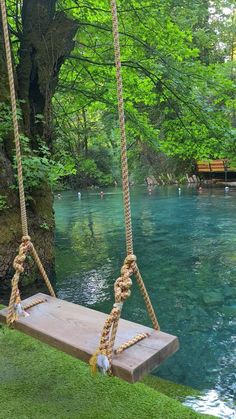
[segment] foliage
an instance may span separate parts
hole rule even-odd
[[[26,191],[30,193],[34,188],[38,188],[46,182],[52,186],[52,187],[57,185],[58,180],[70,174],[75,174],[76,170],[74,166],[74,163],[67,159],[64,165],[62,160],[57,162],[52,158],[47,146],[40,141],[38,150],[32,150],[30,147],[30,139],[21,133],[20,137],[22,153],[22,163],[23,169],[24,183]],[[17,166],[16,157],[15,160],[15,171],[16,173]],[[17,175],[16,180],[17,182]]]
[[[7,196],[0,195],[0,212],[8,208],[6,197]]]
[[[9,132],[12,128],[12,119],[9,105],[6,104],[2,102],[0,102],[0,143],[2,142],[4,138]]]
[[[40,228],[42,228],[44,230],[50,230],[50,229],[49,225],[45,222],[44,222],[40,224]]]
[[[235,113],[235,79],[232,58],[232,51],[235,33],[234,0],[179,1],[167,0],[163,2],[151,0],[119,0],[118,4],[127,136],[131,169],[135,171],[136,178],[142,179],[150,168],[148,163],[144,163],[138,174],[137,164],[150,149],[155,156],[163,152],[174,160],[192,161],[196,159],[234,157],[236,150],[236,132],[233,120]],[[85,186],[94,185],[108,185],[119,179],[119,139],[114,58],[110,10],[106,0],[83,1],[71,0],[57,0],[57,8],[78,22],[79,29],[75,39],[75,49],[61,68],[58,87],[53,99],[54,132],[52,148],[48,150],[34,150],[24,156],[24,164],[27,182],[30,188],[36,188],[44,178],[54,185],[63,177],[71,184]],[[12,29],[15,39],[13,52],[17,52],[17,34],[21,26],[21,18],[14,2],[9,2]],[[0,134],[9,127],[8,115],[0,129]],[[13,17],[17,9],[16,28]],[[43,115],[38,115],[39,122],[43,123]],[[157,170],[153,161],[153,171]]]
[[[231,45],[228,38],[233,31],[230,11],[233,7],[233,1],[204,2],[202,6],[196,2],[180,3],[169,1],[164,3],[145,0],[141,5],[136,1],[119,1],[119,9],[125,104],[128,142],[131,146],[129,155],[137,155],[140,141],[149,145],[156,153],[161,151],[170,156],[177,156],[184,160],[188,159],[213,158],[235,155],[235,130],[231,126],[231,115],[235,102],[234,94],[235,84],[231,77],[232,65],[229,61]],[[80,129],[80,135],[85,135],[90,148],[94,148],[94,130],[97,134],[101,128],[107,132],[103,136],[103,145],[116,128],[114,122],[117,117],[113,50],[111,32],[111,16],[106,1],[79,3],[71,1],[68,13],[80,22],[81,28],[77,35],[75,51],[63,67],[58,95],[71,98],[69,111],[64,107],[64,115],[69,114],[70,123]],[[86,108],[87,118],[86,131],[85,125],[78,122],[76,115]],[[116,134],[116,142],[120,138]]]

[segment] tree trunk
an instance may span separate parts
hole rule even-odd
[[[14,272],[12,265],[13,260],[16,255],[22,234],[21,229],[18,192],[10,187],[16,184],[13,166],[14,145],[12,132],[9,132],[0,144],[0,236],[0,289],[9,288],[10,284],[9,280],[12,276]],[[49,275],[52,276],[54,263],[53,248],[54,224],[52,205],[52,197],[50,189],[45,185],[42,190],[34,192],[31,203],[27,208],[29,227],[30,234]],[[1,76],[0,83],[0,106],[10,106],[9,92],[5,62],[5,53],[3,47],[2,31],[0,25],[0,72]],[[31,283],[36,280],[37,276],[35,266],[30,258],[26,266],[25,274],[22,278],[23,284]],[[4,200],[8,208],[3,208],[1,204]],[[50,227],[47,231],[41,227],[46,225]]]
[[[52,98],[55,91],[61,66],[74,45],[73,38],[77,30],[77,24],[71,20],[63,13],[55,11],[56,0],[23,0],[22,17],[23,30],[20,36],[20,45],[18,53],[19,59],[16,75],[16,83],[18,96],[21,101],[23,121],[22,131],[30,138],[32,151],[38,149],[39,141],[43,141],[51,148],[53,137],[51,112]],[[18,249],[22,235],[21,230],[18,192],[10,187],[15,183],[13,164],[14,146],[12,133],[8,133],[0,144],[0,289],[9,286],[9,279],[13,273],[12,263]],[[27,210],[29,229],[29,233],[47,272],[51,277],[54,271],[54,232],[53,199],[50,187],[45,182],[38,190],[31,191],[31,199],[27,204]],[[0,107],[9,103],[9,94],[1,25],[0,27]],[[23,281],[33,283],[37,278],[36,269],[33,262],[29,259]],[[1,202],[5,199],[8,208],[4,208]]]
[[[77,23],[67,18],[65,14],[61,12],[55,12],[55,8],[56,0],[24,0],[22,12],[23,33],[22,34],[19,55],[20,59],[17,72],[19,87],[19,98],[23,100],[22,108],[25,131],[28,136],[32,139],[33,146],[37,148],[37,136],[43,137],[50,147],[52,140],[52,132],[51,101],[57,85],[59,72],[62,64],[73,48],[74,44],[73,38],[77,30]],[[38,116],[44,117],[39,119]]]

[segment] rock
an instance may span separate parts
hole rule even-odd
[[[148,186],[150,186],[157,185],[158,183],[155,177],[153,176],[149,176],[146,178],[146,182]]]

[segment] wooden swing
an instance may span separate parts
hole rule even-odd
[[[28,228],[22,168],[19,132],[17,117],[16,96],[13,73],[5,0],[0,0],[11,100],[17,164],[22,228],[23,235],[18,254],[13,263],[15,273],[12,279],[12,290],[8,308],[0,310],[0,321],[84,361],[89,362],[94,373],[97,368],[104,373],[110,373],[130,382],[135,382],[148,373],[176,351],[179,345],[177,337],[161,332],[157,319],[133,253],[133,246],[127,154],[122,81],[117,10],[115,0],[111,0],[112,19],[113,29],[117,85],[118,105],[121,140],[122,182],[123,192],[127,255],[121,270],[121,275],[114,284],[115,302],[109,315],[71,303],[57,299],[51,284],[29,235]],[[47,286],[51,296],[40,293],[21,302],[18,285],[20,276],[24,271],[24,263],[28,252],[32,255]],[[152,322],[154,328],[149,328],[120,318],[124,301],[130,296],[132,283],[131,275],[135,276]]]

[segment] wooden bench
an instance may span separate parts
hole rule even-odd
[[[204,173],[211,172],[211,170],[210,163],[207,161],[198,161],[197,164],[197,169],[199,173]]]
[[[197,169],[199,173],[210,173],[221,172],[223,173],[227,171],[227,166],[226,161],[222,159],[217,159],[219,160],[203,161],[198,161],[197,164]]]
[[[88,362],[91,356],[98,348],[100,336],[107,315],[97,311],[39,293],[22,302],[23,306],[30,303],[36,299],[42,299],[43,302],[27,310],[29,317],[20,317],[14,324],[14,328],[86,362]],[[119,323],[115,345],[117,347],[139,333],[149,333],[150,337],[146,338],[118,355],[114,355],[112,365],[112,373],[120,378],[132,383],[140,379],[145,375],[158,366],[179,348],[178,338],[172,335],[159,331],[125,320],[121,319]],[[0,322],[6,323],[7,308],[0,311]]]
[[[210,162],[211,172],[215,173],[213,172],[220,172],[224,173],[227,169],[226,164],[224,160],[213,160]]]

